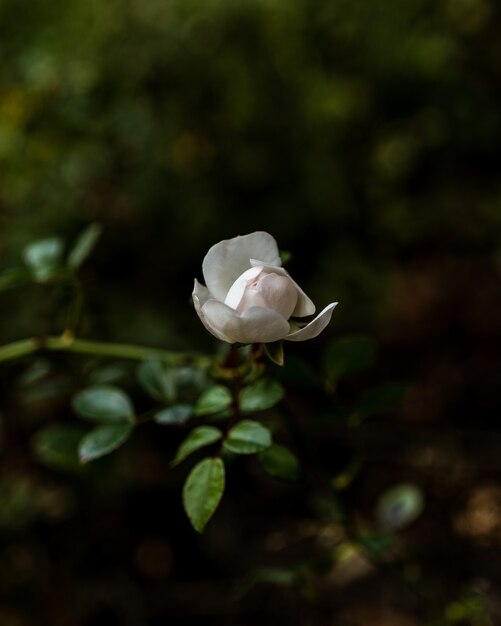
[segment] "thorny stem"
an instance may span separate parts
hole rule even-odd
[[[55,352],[65,352],[123,359],[140,360],[151,358],[156,358],[172,364],[192,363],[202,366],[208,365],[213,361],[210,357],[202,355],[193,355],[143,346],[128,344],[80,339],[75,338],[71,333],[66,332],[59,336],[34,337],[14,342],[0,347],[0,362],[12,361],[26,356],[44,351]]]

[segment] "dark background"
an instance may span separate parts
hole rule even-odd
[[[213,351],[216,345],[189,305],[192,284],[207,249],[219,240],[258,230],[268,230],[293,257],[287,267],[320,308],[334,300],[341,302],[329,328],[319,340],[286,348],[319,369],[325,345],[348,332],[373,336],[380,345],[378,364],[342,389],[349,397],[367,385],[392,378],[411,382],[410,391],[399,408],[366,422],[355,434],[319,426],[312,415],[315,397],[303,396],[303,425],[329,470],[334,471],[358,451],[364,464],[347,496],[349,507],[364,526],[381,491],[407,479],[420,485],[427,501],[423,516],[407,531],[403,563],[351,576],[327,573],[298,588],[264,583],[238,596],[242,580],[257,568],[298,564],[336,543],[334,528],[319,521],[308,504],[308,490],[262,477],[251,463],[238,468],[230,479],[224,503],[202,539],[194,535],[182,513],[179,494],[185,471],[170,472],[167,464],[182,433],[152,427],[85,474],[65,475],[44,468],[33,460],[29,443],[33,431],[56,416],[71,420],[67,398],[85,379],[85,359],[52,358],[56,392],[23,392],[17,382],[27,364],[2,365],[0,520],[0,623],[12,626],[127,624],[315,624],[405,626],[416,624],[495,624],[501,613],[500,570],[501,512],[499,402],[501,279],[501,190],[499,148],[501,136],[501,49],[499,4],[485,0],[340,1],[88,0],[37,2],[6,0],[0,4],[0,256],[1,268],[18,265],[22,247],[34,239],[57,235],[71,241],[88,222],[99,221],[105,230],[82,274],[89,309],[82,332],[89,337],[184,350]],[[46,287],[28,286],[0,294],[0,341],[5,342],[62,330]],[[464,606],[480,598],[489,609],[472,618]]]

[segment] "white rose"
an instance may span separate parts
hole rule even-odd
[[[211,247],[203,260],[203,273],[207,288],[195,280],[193,298],[196,311],[207,330],[219,339],[231,343],[265,343],[280,340],[301,341],[317,337],[328,324],[337,303],[331,303],[312,321],[300,329],[295,322],[290,323],[290,318],[312,315],[315,311],[315,305],[282,267],[276,240],[267,232],[255,232],[250,234],[222,241]]]

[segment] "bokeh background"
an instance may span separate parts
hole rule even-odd
[[[407,555],[398,574],[384,567],[328,577],[300,589],[272,581],[242,593],[241,582],[254,568],[302,562],[331,532],[313,522],[304,490],[258,477],[253,470],[242,470],[203,539],[195,536],[185,521],[178,496],[183,475],[168,471],[169,456],[180,434],[147,432],[84,476],[51,472],[33,460],[29,439],[39,425],[68,411],[68,398],[49,391],[24,393],[17,383],[25,365],[1,366],[2,418],[0,501],[0,623],[7,626],[60,625],[254,624],[407,626],[418,624],[495,624],[501,617],[501,512],[499,403],[501,280],[501,70],[500,5],[492,0],[355,0],[84,0],[40,2],[2,0],[0,10],[0,268],[18,265],[22,248],[32,240],[57,235],[71,241],[87,223],[98,221],[105,230],[82,274],[89,311],[82,332],[89,337],[183,350],[212,351],[217,347],[189,305],[193,276],[201,277],[201,262],[208,247],[222,239],[258,230],[271,231],[283,249],[293,253],[288,269],[321,308],[333,299],[341,302],[328,331],[317,341],[287,348],[318,368],[327,342],[350,332],[373,336],[380,344],[378,366],[350,383],[346,394],[389,378],[409,381],[410,390],[400,407],[366,422],[355,435],[305,422],[327,459],[363,456],[363,467],[349,494],[349,507],[365,520],[383,488],[408,479],[420,485],[427,501],[422,517],[408,530]],[[0,294],[1,343],[61,330],[45,287],[27,286]],[[53,365],[66,393],[79,384],[85,362],[60,357]]]

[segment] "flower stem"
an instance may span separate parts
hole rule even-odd
[[[58,337],[52,336],[26,339],[0,346],[0,362],[15,360],[22,357],[44,351],[66,352],[123,359],[140,360],[151,358],[156,358],[173,364],[188,363],[195,363],[199,365],[208,365],[211,361],[210,357],[202,355],[193,355],[129,344],[87,340],[74,338],[69,332]]]

